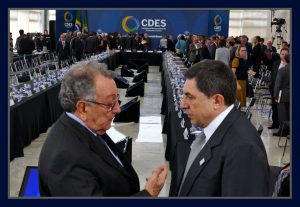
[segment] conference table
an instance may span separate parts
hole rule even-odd
[[[195,138],[195,136],[191,134],[191,130],[190,130],[192,126],[190,121],[186,114],[182,113],[180,119],[178,114],[179,110],[175,108],[175,102],[179,104],[177,100],[174,99],[174,86],[172,86],[169,73],[170,69],[166,63],[165,57],[162,66],[161,77],[161,81],[163,97],[162,105],[161,110],[161,114],[165,115],[162,133],[167,134],[167,139],[165,155],[165,159],[169,161],[169,165],[171,172],[171,182],[169,196],[175,196],[176,192],[175,191],[180,182],[180,180],[185,168],[185,164],[188,158],[190,150],[190,146],[192,142]],[[176,63],[182,65],[182,62]],[[184,119],[184,125],[182,123]],[[176,76],[176,74],[173,75]],[[186,133],[186,135],[183,134]]]
[[[50,126],[54,123],[63,111],[59,103],[58,96],[60,88],[60,82],[38,93],[34,94],[30,97],[22,99],[20,102],[16,103],[10,107],[10,162],[15,158],[24,156],[24,147],[28,146],[34,140],[39,137],[41,133],[45,133]],[[161,57],[161,53],[154,53],[120,52],[116,52],[110,56],[100,61],[107,64],[109,70],[114,70],[121,64],[126,64],[128,59],[149,59],[151,64],[156,65],[161,65],[162,58]]]

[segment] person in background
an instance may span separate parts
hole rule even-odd
[[[223,62],[229,67],[230,59],[230,49],[226,47],[226,40],[222,39],[219,42],[218,48],[216,50],[215,56],[215,60],[219,60]]]
[[[275,46],[274,48],[272,40],[268,40],[267,43],[266,47],[268,47],[265,49],[268,49],[275,53],[277,52]]]
[[[17,37],[16,41],[15,48],[16,49],[18,54],[20,55],[24,54],[22,50],[21,52],[20,43],[21,39],[25,38],[27,36],[24,34],[24,30],[22,29],[19,30],[19,35],[21,36]]]
[[[161,36],[159,47],[163,52],[166,51],[167,47],[167,44],[168,42],[165,36],[163,34],[162,37]]]
[[[240,102],[241,106],[242,107],[246,107],[246,91],[248,75],[248,71],[249,67],[247,59],[248,59],[247,52],[247,50],[245,46],[239,46],[236,51],[236,53],[235,57],[232,61],[232,62],[231,66],[232,70],[236,76],[237,82],[237,86],[239,89],[237,92],[236,97],[239,102]]]
[[[194,64],[196,61],[198,49],[197,48],[197,44],[199,44],[198,41],[198,37],[195,35],[193,35],[192,38],[192,43],[190,43],[189,48],[189,62],[190,64]]]
[[[12,34],[10,31],[9,38],[9,63],[13,63],[13,47],[14,49],[13,45],[13,41]]]
[[[52,128],[43,146],[40,154],[38,167],[39,171],[39,183],[41,196],[60,196],[85,197],[89,196],[104,197],[121,197],[130,196],[157,197],[163,187],[168,172],[166,164],[153,170],[151,174],[147,178],[145,189],[140,191],[139,177],[126,157],[118,147],[106,133],[111,126],[112,121],[116,114],[120,112],[119,98],[116,85],[114,81],[115,76],[113,72],[108,70],[105,64],[94,61],[83,61],[72,65],[70,70],[65,74],[63,78],[59,95],[59,100],[65,112],[61,115]]]
[[[170,51],[174,51],[175,50],[174,47],[175,47],[173,43],[173,39],[172,35],[168,35],[167,40],[167,50]]]
[[[243,113],[234,107],[236,88],[236,79],[234,74],[228,66],[221,61],[209,60],[204,60],[195,64],[185,73],[186,81],[183,90],[184,95],[180,107],[185,110],[193,125],[201,128],[201,134],[197,136],[191,146],[191,150],[183,172],[178,172],[181,177],[177,190],[177,196],[182,197],[256,197],[270,196],[269,185],[270,170],[264,145],[256,129]]]
[[[34,51],[35,47],[34,40],[33,42],[32,37],[30,33],[27,33],[25,37],[21,39],[19,43],[19,47],[20,51],[23,51],[19,54],[25,55],[25,58],[29,67],[30,65],[31,67],[32,53]]]
[[[176,52],[177,55],[182,58],[185,51],[185,40],[184,35],[180,35],[178,38],[178,40],[175,46]]]
[[[253,68],[253,70],[255,73],[254,77],[257,78],[259,78],[259,71],[262,58],[261,49],[260,40],[260,36],[255,36],[252,41],[253,43],[253,47],[250,55],[251,61]]]
[[[280,130],[276,135],[285,136],[289,135],[289,129],[285,128],[283,128],[283,123],[285,122],[289,122],[290,120],[290,67],[289,62],[290,64],[290,58],[289,54],[286,54],[284,60],[286,65],[282,68],[278,68],[278,70],[274,88],[274,93],[275,101],[277,104],[278,114],[278,118],[281,129]],[[282,135],[281,133],[282,130]]]
[[[277,77],[277,74],[280,69],[285,67],[287,64],[285,57],[288,53],[289,55],[289,50],[284,48],[280,50],[280,59],[277,59],[279,60],[273,62],[271,73],[271,80],[269,86],[269,90],[271,95],[272,101],[272,125],[269,127],[267,128],[271,129],[275,129],[279,128],[278,109],[277,106],[276,98],[274,95],[274,90]],[[281,130],[279,129],[278,132],[273,133],[273,136],[279,136]]]
[[[63,67],[61,63],[64,60],[69,60],[70,56],[70,43],[65,40],[65,35],[63,32],[60,36],[60,40],[57,44],[56,48],[56,52],[58,56],[58,63],[60,67]]]

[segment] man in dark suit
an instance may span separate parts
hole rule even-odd
[[[289,58],[289,54],[285,55],[285,60],[287,64],[285,67],[281,68],[278,69],[274,90],[274,95],[276,103],[277,101],[278,115],[279,121],[282,125],[282,122],[291,120],[290,119],[290,73]],[[285,136],[289,133],[287,129],[283,130],[283,136]]]
[[[61,105],[65,112],[60,117],[52,128],[42,148],[39,159],[39,180],[40,192],[42,196],[112,196],[116,197],[127,196],[158,196],[158,195],[164,184],[167,173],[167,167],[164,165],[154,170],[151,175],[147,177],[147,182],[144,190],[140,191],[139,179],[134,169],[125,156],[105,132],[111,127],[111,123],[116,114],[120,112],[120,108],[116,85],[114,81],[114,72],[107,70],[105,64],[94,61],[83,61],[72,65],[71,69],[65,75],[62,82],[59,97]]]
[[[97,34],[96,32],[92,32],[89,37],[85,40],[85,43],[84,50],[86,54],[91,55],[97,52],[98,48],[98,41]]]
[[[271,95],[272,101],[272,120],[273,122],[269,129],[274,129],[279,128],[278,111],[277,107],[277,103],[274,96],[274,89],[278,71],[279,69],[285,67],[286,64],[285,57],[289,52],[289,50],[287,49],[282,49],[280,52],[280,59],[274,62],[272,67],[271,76],[271,81],[269,86],[269,90]],[[275,133],[272,134],[275,136],[279,136],[280,132],[279,134],[280,128],[279,131]]]
[[[215,56],[216,50],[218,46],[217,43],[218,45],[217,41],[218,43],[218,37],[214,35],[211,37],[211,42],[212,42],[210,46],[210,49],[209,50],[211,59],[215,59]]]
[[[210,60],[205,60],[192,66],[185,75],[187,79],[184,86],[184,96],[180,107],[185,110],[192,123],[202,129],[200,136],[195,138],[195,140],[191,146],[190,154],[184,172],[177,172],[182,175],[177,187],[177,196],[206,196],[210,197],[215,196],[219,197],[228,196],[269,196],[269,167],[266,152],[260,136],[255,128],[243,113],[234,108],[234,104],[236,92],[236,79],[230,68],[220,61]]]
[[[20,51],[23,51],[19,54],[21,54],[25,55],[26,60],[29,66],[31,66],[32,53],[35,48],[35,45],[33,39],[32,41],[32,37],[30,33],[27,33],[25,37],[20,40],[19,47]]]
[[[82,58],[83,54],[83,50],[84,48],[81,40],[81,36],[82,36],[81,32],[77,32],[76,35],[72,41],[71,47],[72,55],[75,56],[77,61],[80,61]]]
[[[69,41],[68,43],[65,39],[65,34],[62,33],[60,36],[60,40],[57,44],[56,48],[56,52],[58,55],[58,63],[60,67],[62,67],[61,62],[61,61],[65,60],[69,60],[70,56],[70,46]]]

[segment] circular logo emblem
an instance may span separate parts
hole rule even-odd
[[[64,21],[67,22],[72,22],[73,20],[73,15],[71,13],[67,11],[67,12],[64,13]]]
[[[216,15],[214,18],[214,24],[215,26],[219,26],[222,22],[222,17],[220,15]]]
[[[140,26],[140,24],[138,20],[139,19],[137,19],[132,16],[125,16],[127,17],[123,18],[122,22],[122,26],[123,30],[127,32],[128,33],[134,32],[138,30]]]

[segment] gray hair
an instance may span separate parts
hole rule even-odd
[[[61,88],[59,94],[59,100],[62,107],[64,111],[69,112],[75,112],[76,108],[76,104],[79,99],[84,99],[95,100],[95,94],[94,79],[96,75],[101,75],[105,77],[110,79],[114,79],[116,75],[113,71],[107,70],[107,65],[103,63],[99,63],[96,61],[82,61],[71,66],[71,68],[64,76],[61,83]]]

